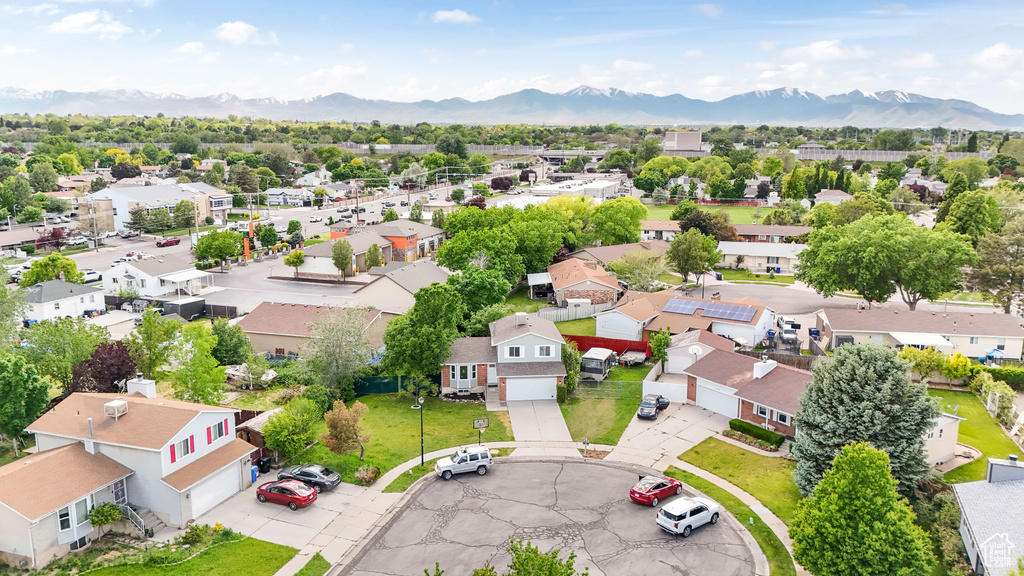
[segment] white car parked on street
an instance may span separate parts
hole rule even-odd
[[[691,534],[692,530],[706,524],[716,524],[720,516],[720,508],[718,504],[706,498],[697,497],[674,500],[661,508],[657,516],[657,524],[663,530],[674,535],[680,535],[686,538]]]

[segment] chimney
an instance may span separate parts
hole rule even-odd
[[[753,369],[753,376],[756,380],[762,378],[774,369],[777,365],[776,361],[767,359],[767,357],[763,357],[762,361],[754,364]]]
[[[147,398],[157,398],[155,381],[143,378],[142,372],[138,372],[134,380],[129,380],[126,382],[127,390],[127,394],[138,393]]]
[[[988,483],[1017,480],[1024,480],[1024,466],[1018,462],[1018,456],[1011,454],[1005,460],[994,458],[989,458],[986,477]]]

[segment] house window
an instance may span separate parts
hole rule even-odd
[[[113,276],[112,281],[114,284],[118,284],[118,278]]]
[[[770,241],[773,243],[777,243],[780,241],[780,237],[778,236],[772,236]]]
[[[934,432],[929,432],[928,435],[928,439],[932,439],[934,436]]]
[[[998,338],[996,348],[999,350],[1005,350],[1006,342],[1006,338]]]
[[[548,358],[552,356],[552,350],[550,345],[537,346],[537,357],[542,358]]]
[[[88,521],[88,514],[89,510],[88,497],[75,503],[75,516],[77,523],[79,526]]]
[[[506,350],[506,357],[511,358],[520,358],[522,354],[521,347],[517,346],[509,346]]]
[[[779,257],[775,256],[768,256],[767,259],[767,263],[770,264],[779,264]]]
[[[455,365],[451,365],[450,368],[450,375],[449,373],[450,380],[457,380],[457,368]]]
[[[943,436],[943,429],[940,428],[939,431],[939,438],[941,439]]]
[[[194,442],[191,436],[171,445],[171,462],[173,463],[193,452]]]
[[[979,337],[975,336],[971,336],[969,340],[969,343],[972,344],[978,344],[979,342]]]
[[[84,301],[84,296],[83,296],[81,297],[80,298],[80,303],[84,303],[85,299]]]
[[[768,413],[768,408],[764,406],[758,405],[755,406],[755,411],[758,416],[766,417],[767,419]]]
[[[767,238],[767,236],[765,235],[758,235],[758,240],[761,241],[765,241]]]
[[[790,416],[784,413],[778,412],[776,414],[776,421],[782,424],[788,425],[790,422]]]
[[[461,365],[463,366],[459,366],[459,380],[465,380],[469,378],[469,367],[465,365]]]
[[[140,279],[140,287],[142,288],[146,288],[146,280],[144,279]]]
[[[209,427],[209,435],[208,439],[211,443],[226,435],[226,422],[222,421],[216,424],[216,425]]]
[[[59,511],[58,515],[59,529],[61,531],[69,530],[71,528],[70,507],[65,507]]]
[[[94,303],[95,301],[95,295],[90,295],[89,297],[89,301],[90,303]]]
[[[163,287],[167,284],[166,283],[164,279],[160,279],[160,286]]]
[[[59,302],[55,302],[54,305],[54,309],[56,310],[60,310],[60,307]]]

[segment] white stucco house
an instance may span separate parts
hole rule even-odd
[[[295,184],[299,186],[319,187],[331,182],[331,172],[323,168],[308,173],[295,180]]]
[[[724,256],[717,266],[722,267],[744,269],[755,274],[769,274],[794,275],[799,261],[799,254],[808,247],[804,244],[790,243],[760,242],[743,242],[723,241],[718,243],[718,248]]]
[[[25,319],[32,321],[42,321],[65,317],[80,317],[91,311],[105,310],[105,302],[102,289],[97,286],[89,286],[71,283],[60,280],[50,280],[25,288],[25,299],[28,305],[28,309],[25,313]]]
[[[118,294],[127,291],[136,292],[140,298],[157,298],[176,295],[187,296],[198,295],[202,287],[210,285],[212,278],[210,273],[196,269],[194,265],[182,259],[171,256],[163,256],[134,261],[118,262],[111,269],[103,271],[103,285],[105,293]]]

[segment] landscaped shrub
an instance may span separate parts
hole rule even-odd
[[[984,367],[982,370],[992,375],[995,380],[1004,382],[1017,391],[1024,389],[1024,369],[1020,368],[1006,367]]]
[[[559,404],[565,403],[567,396],[566,386],[556,386],[556,399]]]
[[[783,435],[773,432],[751,423],[737,419],[729,420],[731,429],[764,441],[777,448],[784,442],[785,438]]]
[[[961,380],[969,377],[975,374],[980,368],[972,366],[970,359],[959,352],[948,357],[945,365],[942,369],[942,375],[952,380]]]
[[[210,534],[212,530],[210,526],[206,525],[191,524],[179,538],[181,543],[195,546],[205,541]]]
[[[370,485],[379,477],[379,470],[376,466],[368,465],[363,465],[356,471],[355,476],[359,481],[365,485]]]
[[[766,451],[773,452],[777,451],[778,447],[768,442],[753,437],[744,433],[729,429],[722,432],[722,434],[737,441],[753,446]]]
[[[311,401],[317,406],[321,414],[323,414],[330,410],[333,403],[333,398],[327,388],[320,384],[314,384],[306,388],[302,393],[301,397]]]
[[[30,245],[25,245],[20,248],[28,255],[33,255],[35,252],[35,247]]]

